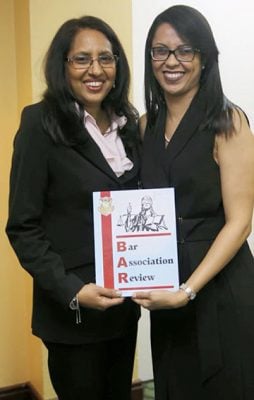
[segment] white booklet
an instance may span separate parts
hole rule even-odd
[[[128,190],[115,191],[93,192],[94,231],[96,274],[96,283],[101,286],[120,290],[123,296],[130,296],[135,292],[157,290],[178,290],[179,286],[176,229],[174,188],[169,188],[156,189]]]

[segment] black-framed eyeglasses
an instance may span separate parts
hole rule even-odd
[[[181,45],[176,48],[176,49],[172,50],[165,46],[158,46],[151,48],[151,56],[152,60],[157,61],[166,61],[172,53],[175,57],[178,61],[186,62],[192,62],[194,58],[196,53],[200,53],[200,50],[192,47],[193,46],[187,45]]]
[[[77,54],[71,57],[67,57],[66,60],[74,69],[87,69],[92,65],[94,61],[98,61],[98,62],[102,68],[111,68],[115,66],[118,60],[118,56],[109,53],[107,54],[100,54],[97,58],[93,58],[91,55],[87,54]]]

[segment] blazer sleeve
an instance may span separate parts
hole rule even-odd
[[[41,126],[40,113],[37,106],[31,106],[24,109],[21,118],[20,126],[14,141],[14,147],[10,179],[9,214],[6,230],[7,235],[20,263],[29,273],[33,278],[35,283],[40,287],[52,298],[63,305],[67,308],[71,300],[84,284],[74,273],[66,273],[61,257],[53,250],[44,230],[41,223],[47,194],[48,180],[48,162],[53,144],[52,140],[43,131]]]

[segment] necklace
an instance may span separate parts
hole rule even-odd
[[[167,135],[167,131],[164,135],[165,143],[166,148],[171,141],[174,134],[174,133]]]
[[[165,143],[165,148],[167,148],[167,146],[168,146],[170,141],[166,136],[166,134],[164,135]]]

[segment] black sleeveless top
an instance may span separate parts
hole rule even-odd
[[[160,110],[156,124],[153,129],[146,129],[143,148],[143,156],[141,176],[142,182],[144,188],[174,187],[175,193],[178,240],[180,244],[185,242],[211,240],[215,237],[224,223],[224,213],[222,203],[219,168],[213,158],[214,134],[209,130],[201,128],[205,110],[205,104],[203,94],[199,93],[194,99],[175,132],[166,149],[164,136],[166,112],[165,107]],[[186,266],[180,264],[180,276],[184,281],[188,276],[191,270],[183,270]]]

